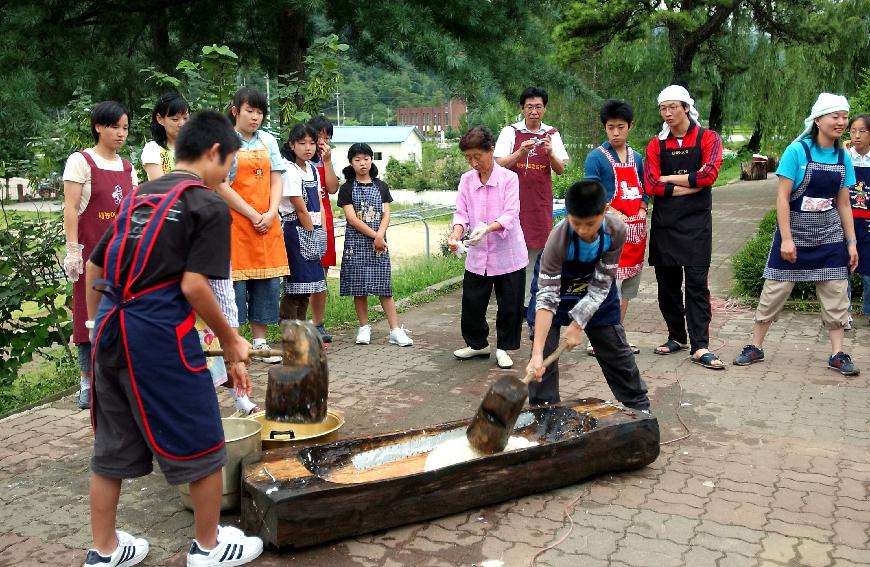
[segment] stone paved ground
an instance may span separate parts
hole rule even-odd
[[[814,314],[786,313],[771,331],[766,345],[767,363],[715,373],[690,364],[684,356],[654,356],[650,350],[664,339],[664,327],[656,305],[653,272],[646,270],[639,299],[633,303],[626,326],[631,339],[643,349],[637,361],[648,384],[664,441],[684,434],[676,415],[676,405],[693,433],[688,439],[662,447],[661,457],[649,467],[630,473],[604,476],[577,485],[431,521],[297,551],[265,554],[257,564],[329,566],[470,565],[498,559],[508,566],[528,565],[535,552],[566,535],[565,506],[580,497],[571,513],[575,526],[562,544],[538,557],[539,566],[836,566],[870,565],[870,443],[867,347],[870,331],[865,318],[846,341],[865,375],[848,380],[825,368],[826,338]],[[414,331],[415,347],[403,349],[387,345],[384,323],[375,326],[372,346],[353,346],[353,332],[341,332],[329,351],[332,407],[344,411],[347,421],[342,437],[419,426],[471,416],[489,385],[502,373],[491,360],[455,361],[450,352],[460,346],[458,292],[404,313],[402,322]],[[80,565],[89,542],[87,482],[90,436],[87,413],[75,411],[71,398],[0,421],[0,565]],[[193,518],[158,474],[124,483],[119,526],[150,539],[152,551],[145,565],[182,565]],[[774,182],[734,184],[715,192],[716,236],[711,285],[717,299],[728,296],[731,255],[747,240],[774,199]],[[593,358],[572,354],[563,363],[563,397],[610,396]],[[752,312],[720,310],[713,316],[712,345],[729,361],[746,341],[752,322]],[[257,394],[261,400],[265,383],[263,366],[255,367]]]

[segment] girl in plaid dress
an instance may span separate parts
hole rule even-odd
[[[345,239],[341,270],[340,296],[354,296],[354,304],[360,323],[356,339],[356,344],[370,344],[371,331],[368,321],[368,295],[378,295],[390,327],[389,343],[408,347],[414,343],[407,335],[407,330],[399,326],[395,303],[392,296],[391,269],[388,247],[385,237],[390,218],[388,205],[392,200],[388,185],[377,177],[377,167],[373,163],[373,152],[370,146],[364,143],[355,143],[349,148],[348,157],[350,165],[343,170],[347,182],[339,189],[337,202],[343,209],[346,219]]]

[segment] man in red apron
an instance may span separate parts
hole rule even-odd
[[[311,161],[318,170],[320,182],[321,212],[322,225],[327,235],[327,245],[326,252],[322,259],[325,279],[328,275],[328,268],[337,265],[335,243],[334,224],[329,195],[338,192],[339,180],[335,173],[331,158],[331,140],[333,133],[333,125],[325,116],[320,115],[310,119],[309,124],[319,133],[318,150],[314,157]],[[310,302],[312,313],[313,321],[324,343],[330,343],[332,338],[325,328],[323,321],[327,297],[327,291],[311,294]]]
[[[218,527],[222,486],[222,467],[228,462],[217,400],[194,323],[198,313],[221,340],[226,364],[238,391],[250,392],[250,381],[243,367],[250,346],[226,322],[208,283],[208,278],[229,278],[230,216],[227,205],[205,185],[216,186],[225,178],[240,144],[227,118],[213,111],[193,115],[176,140],[177,170],[140,187],[123,200],[114,227],[105,233],[87,263],[88,313],[93,316],[94,373],[91,417],[95,438],[91,462],[91,515],[94,544],[84,565],[128,566],[140,563],[148,552],[148,542],[114,528],[122,480],[150,474],[155,457],[169,484],[189,484],[194,507],[195,538],[188,555],[188,565],[219,565],[232,547],[235,560],[252,560],[262,552],[262,540],[244,537],[237,529]]]
[[[621,321],[624,321],[630,299],[637,297],[646,245],[646,218],[648,197],[645,193],[641,181],[643,174],[642,156],[628,145],[627,139],[633,126],[634,111],[627,102],[620,100],[609,100],[601,107],[600,118],[608,140],[587,156],[584,166],[584,174],[586,178],[599,180],[606,189],[610,214],[617,215],[626,225],[626,239],[620,259],[617,274],[617,282],[620,293],[620,305]],[[587,354],[595,355],[590,344],[587,348]],[[635,355],[639,352],[636,346],[629,344]]]
[[[517,173],[519,179],[520,199],[520,223],[525,238],[529,261],[526,271],[526,282],[532,282],[534,265],[549,236],[552,227],[553,197],[551,172],[561,175],[569,158],[557,129],[542,122],[548,104],[548,95],[544,89],[537,87],[529,87],[520,94],[520,103],[523,119],[516,123],[503,128],[496,143],[494,155],[498,164]],[[524,293],[524,305],[529,303],[529,288]]]
[[[712,315],[708,277],[712,253],[712,186],[717,178],[722,159],[722,141],[716,132],[702,128],[692,98],[683,86],[671,85],[658,94],[659,111],[664,121],[662,131],[648,143],[645,164],[645,187],[653,197],[649,260],[656,273],[659,307],[668,328],[668,340],[654,350],[656,354],[667,355],[689,348],[692,362],[714,370],[724,369],[724,365],[717,355],[709,350],[709,325]],[[685,303],[681,290],[685,274]]]

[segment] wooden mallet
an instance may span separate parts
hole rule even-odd
[[[528,396],[528,385],[534,378],[534,371],[529,371],[522,380],[512,376],[502,377],[489,389],[466,432],[467,439],[472,448],[482,454],[491,454],[502,451],[507,443]],[[542,362],[545,368],[556,361],[567,346],[567,342],[561,341],[557,349]]]
[[[282,365],[269,368],[265,402],[266,420],[290,423],[320,423],[327,418],[328,372],[325,352],[317,329],[309,322],[292,319],[282,319],[280,325],[282,337],[282,349],[255,350],[249,349],[248,356],[282,356]],[[223,356],[223,350],[205,350],[206,356]]]

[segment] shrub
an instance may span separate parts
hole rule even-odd
[[[737,295],[757,298],[760,297],[764,282],[763,273],[771,247],[774,232],[777,226],[776,209],[770,211],[764,216],[759,225],[756,236],[747,242],[745,246],[732,259],[734,274],[734,291]],[[791,294],[791,300],[816,300],[815,284],[811,282],[798,282]],[[862,293],[862,285],[861,278],[856,274],[851,274],[852,298],[860,298]]]
[[[383,178],[393,189],[413,189],[413,179],[419,169],[416,162],[412,160],[402,161],[398,160],[394,157],[390,157]]]
[[[572,159],[568,163],[562,175],[552,175],[553,190],[554,198],[560,199],[564,199],[567,189],[575,182],[583,178],[584,172],[582,163],[576,162]]]
[[[62,223],[57,219],[29,219],[3,210],[3,218],[7,230],[0,230],[0,281],[4,282],[0,294],[0,383],[0,387],[8,387],[14,381],[21,366],[33,359],[33,355],[57,344],[63,345],[68,358],[73,358],[69,345],[71,331],[70,314],[66,304],[70,294],[60,259],[56,251],[64,242]]]

